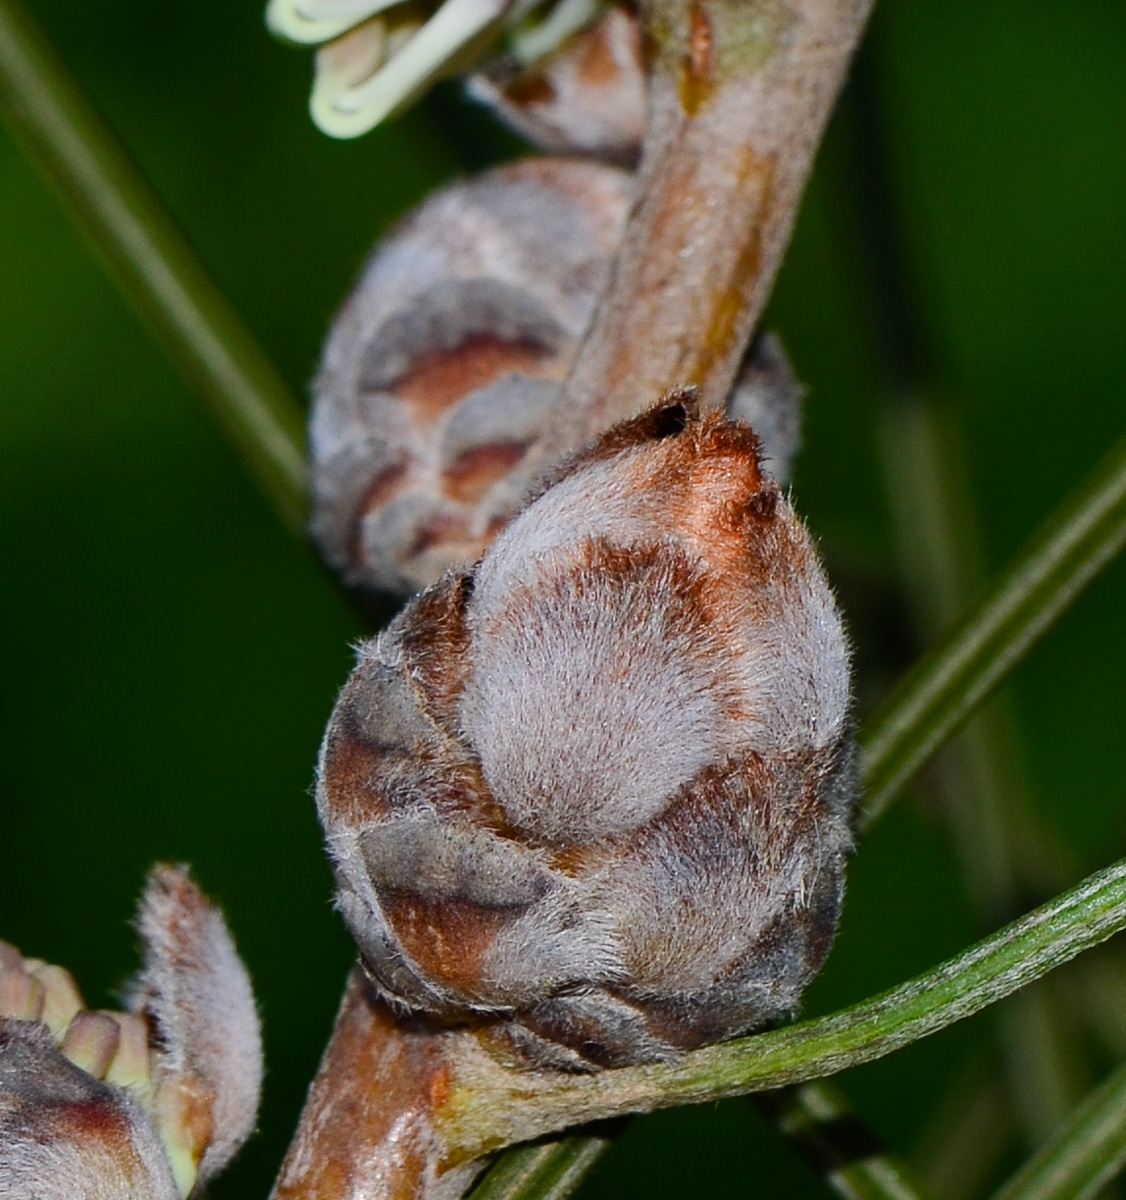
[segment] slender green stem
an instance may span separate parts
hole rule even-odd
[[[301,527],[306,485],[302,412],[291,392],[202,266],[167,212],[31,20],[10,0],[0,0],[0,107],[29,156],[60,194],[78,224],[95,244],[111,274],[156,333],[196,390],[201,393],[290,527]]]
[[[844,1200],[929,1200],[930,1194],[904,1161],[887,1153],[834,1084],[821,1080],[758,1094],[751,1098],[791,1141],[802,1156]],[[516,1146],[502,1153],[467,1200],[562,1200],[577,1188],[597,1160],[610,1148],[615,1133],[604,1129],[598,1133],[580,1132],[561,1139]]]
[[[875,32],[858,52],[840,120],[852,136],[846,167],[864,261],[869,264],[871,327],[877,335],[887,385],[882,410],[880,448],[904,589],[921,645],[930,644],[958,619],[981,589],[985,576],[980,525],[965,464],[964,436],[957,407],[943,402],[938,381],[944,376],[921,306],[898,202],[878,59],[886,49]],[[1059,847],[1041,822],[1032,820],[1020,759],[1019,734],[1012,708],[1002,689],[945,748],[927,784],[937,793],[950,824],[968,893],[986,930],[1012,918],[1029,897],[1051,895],[1061,884],[1045,884],[1044,864],[1059,856]],[[1024,990],[999,1007],[996,1015],[1011,1103],[1033,1145],[1046,1137],[1089,1089],[1086,1048],[1064,1016],[1064,993],[1050,981]],[[987,1166],[990,1131],[1004,1132],[1006,1123],[986,1117],[998,1097],[991,1082],[978,1105],[964,1097],[957,1109],[946,1109],[954,1144],[933,1157],[948,1172]],[[966,1124],[968,1111],[978,1108],[972,1127]]]
[[[581,1132],[556,1140],[517,1146],[502,1154],[470,1194],[469,1200],[527,1200],[531,1197],[541,1200],[560,1200],[573,1192],[612,1144],[616,1132],[611,1129],[602,1129],[597,1132]]]
[[[1081,1103],[1038,1152],[994,1196],[993,1200],[1085,1200],[1092,1197],[1126,1165],[1126,1065],[1122,1065]]]
[[[911,775],[951,736],[1126,541],[1126,442],[1124,438],[1042,527],[986,594],[943,642],[921,660],[873,716],[861,741],[866,797],[862,823],[866,826],[878,818]]]
[[[447,1144],[473,1156],[584,1122],[683,1104],[710,1101],[821,1077],[885,1055],[975,1013],[1029,983],[1126,926],[1126,862],[1121,860],[931,971],[875,997],[825,1017],[690,1052],[674,1062],[623,1068],[584,1077],[508,1071],[484,1052],[458,1067],[442,1123]]]
[[[752,1098],[774,1121],[812,1168],[824,1177],[828,1185],[845,1200],[927,1200],[929,1193],[907,1164],[889,1152],[857,1115],[839,1088],[830,1081],[820,1080],[798,1086],[760,1094]]]

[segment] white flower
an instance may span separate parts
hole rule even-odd
[[[537,60],[594,17],[601,7],[600,0],[446,0],[437,6],[417,0],[270,0],[265,18],[273,33],[292,42],[319,45],[310,109],[315,124],[328,135],[341,138],[356,137],[408,105],[437,80],[469,65],[504,35],[507,39],[509,53],[522,65]]]

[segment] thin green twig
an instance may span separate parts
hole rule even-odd
[[[470,1194],[473,1200],[523,1200],[527,1197],[534,1197],[538,1200],[561,1200],[573,1192],[612,1144],[617,1130],[604,1128],[596,1131],[575,1133],[560,1139],[516,1146],[501,1155]]]
[[[1126,926],[1126,859],[1096,875],[946,963],[883,994],[826,1017],[694,1052],[677,1063],[610,1071],[594,1077],[563,1079],[506,1076],[501,1086],[474,1077],[463,1081],[465,1099],[460,1128],[459,1144],[478,1153],[524,1136],[581,1120],[722,1098],[823,1076],[874,1059],[975,1013]],[[596,1157],[603,1150],[581,1135],[508,1152],[493,1169],[504,1190],[475,1194],[475,1200],[525,1200],[547,1194],[558,1200],[569,1191],[565,1179],[568,1161]],[[893,1188],[909,1178],[894,1179],[881,1171],[885,1178],[854,1176],[857,1185],[882,1182],[886,1190],[856,1194],[891,1200]],[[1092,1115],[1084,1129],[1105,1130],[1107,1125]],[[1107,1145],[1105,1134],[1087,1140],[1094,1147]],[[539,1128],[526,1130],[531,1119]],[[553,1190],[540,1191],[546,1181]]]
[[[1120,1067],[1076,1108],[1042,1148],[994,1195],[993,1200],[1089,1200],[1126,1165],[1126,1067]]]
[[[0,108],[29,156],[54,187],[77,222],[98,249],[110,273],[155,332],[194,388],[203,396],[290,528],[301,528],[306,486],[303,415],[292,393],[203,267],[170,216],[32,21],[10,0],[0,0]]]
[[[1003,572],[988,593],[943,641],[921,660],[872,717],[862,738],[863,770],[867,793],[861,823],[865,827],[880,817],[902,786],[971,714],[1126,541],[1126,442],[1124,438],[1053,514]]]
[[[1119,861],[934,969],[888,991],[825,1017],[694,1051],[673,1062],[621,1068],[589,1076],[510,1072],[484,1054],[458,1069],[443,1122],[446,1144],[474,1156],[580,1123],[689,1103],[705,1102],[821,1077],[883,1056],[972,1015],[1126,927],[1126,860]]]
[[[905,1162],[885,1150],[833,1083],[819,1079],[802,1085],[763,1092],[750,1097],[772,1122],[779,1127],[801,1155],[843,1200],[930,1200],[930,1193]],[[499,1155],[494,1165],[470,1194],[468,1200],[563,1200],[577,1189],[592,1167],[611,1146],[615,1133],[604,1131],[598,1133],[578,1132],[562,1138],[512,1147]]]
[[[864,42],[854,64],[842,122],[852,135],[846,169],[864,261],[869,264],[870,326],[877,337],[886,385],[882,407],[880,448],[903,586],[921,646],[931,644],[964,613],[986,580],[980,525],[966,464],[959,408],[941,400],[943,372],[935,341],[925,319],[898,200],[878,59],[884,49],[877,34]],[[929,781],[949,819],[967,890],[985,930],[1011,919],[1030,898],[1051,895],[1065,880],[1044,884],[1044,864],[1059,853],[1042,824],[1032,819],[1020,761],[1019,733],[1004,690],[995,695],[945,748]],[[1090,1087],[1082,1045],[1067,1035],[1058,989],[1043,986],[1026,989],[998,1010],[997,1017],[1012,1103],[1033,1145],[1047,1135]],[[977,1150],[990,1130],[1003,1132],[1005,1124],[987,1120],[974,1126]]]
[[[795,1087],[761,1093],[752,1098],[787,1136],[798,1152],[843,1200],[927,1200],[929,1192],[907,1164],[890,1153],[855,1112],[840,1089],[832,1081],[819,1080]]]

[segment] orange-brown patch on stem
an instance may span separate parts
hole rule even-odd
[[[419,1200],[428,1193],[434,1179],[442,1173],[441,1144],[434,1127],[450,1092],[450,1047],[465,1035],[440,1030],[424,1022],[401,1020],[375,997],[360,968],[351,974],[331,1038],[307,1099],[298,1130],[271,1195],[273,1200],[350,1200],[377,1194],[387,1200]],[[466,1186],[476,1171],[472,1166],[465,1173]]]
[[[711,307],[711,319],[701,339],[703,353],[715,359],[722,359],[731,355],[735,342],[743,343],[741,320],[747,309],[755,288],[761,282],[763,247],[762,226],[756,223],[749,228],[731,272],[721,283]],[[757,155],[749,145],[740,146],[738,175],[748,189],[757,189],[761,195],[760,210],[769,212],[776,206],[772,193],[775,170],[775,159]]]
[[[680,79],[680,97],[682,106],[687,114],[694,115],[711,92],[713,83],[714,50],[712,24],[701,0],[693,0],[688,10],[687,48],[682,60]]]

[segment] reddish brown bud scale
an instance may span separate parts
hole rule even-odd
[[[652,1059],[738,1033],[790,1011],[827,952],[840,904],[852,792],[847,648],[836,607],[806,534],[777,484],[760,470],[758,440],[746,426],[698,413],[689,394],[676,396],[611,432],[559,472],[549,488],[502,532],[475,569],[448,575],[416,599],[377,640],[366,644],[331,719],[322,752],[318,800],[344,913],[377,989],[395,1006],[448,1021],[485,1020],[528,1062],[582,1068]]]
[[[520,69],[503,60],[470,77],[467,86],[470,95],[492,106],[498,115],[535,146],[552,153],[576,153],[632,166],[639,155],[647,114],[646,77],[641,30],[635,16],[622,7],[614,6],[593,26],[576,33],[531,68]]]

